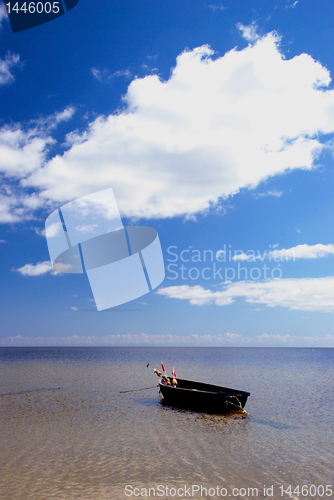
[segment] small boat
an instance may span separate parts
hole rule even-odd
[[[210,413],[223,413],[234,410],[243,410],[250,393],[225,387],[177,378],[177,385],[171,385],[168,377],[161,376],[159,380],[160,391],[166,403],[172,406],[189,409],[200,410]]]

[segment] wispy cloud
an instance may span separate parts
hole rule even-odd
[[[334,244],[328,244],[326,245],[322,244],[310,245],[306,244],[302,244],[291,248],[266,251],[262,254],[258,251],[257,255],[254,250],[246,252],[242,252],[235,254],[231,259],[235,261],[244,261],[253,262],[257,260],[263,261],[267,259],[278,262],[300,259],[314,259],[327,257],[334,254]]]
[[[208,5],[207,7],[215,12],[216,11],[217,11],[228,10],[226,9],[228,8],[221,4],[222,5],[220,5],[210,4],[212,5]]]
[[[296,6],[299,2],[299,0],[298,0],[291,2],[287,2],[285,6],[285,8],[295,8]]]
[[[40,135],[43,131],[45,133],[50,131],[56,128],[59,124],[63,122],[68,122],[72,118],[76,111],[75,107],[71,106],[67,106],[64,110],[47,116],[32,120],[29,122],[33,125],[37,125]]]
[[[142,63],[141,68],[145,70],[146,74],[147,73],[153,74],[158,72],[159,70],[159,68],[157,67],[151,67],[146,64],[143,64]]]
[[[25,337],[20,335],[12,336],[0,340],[0,346],[162,346],[261,346],[301,346],[330,347],[334,347],[334,336],[330,335],[317,335],[313,336],[293,335],[282,335],[265,333],[251,337],[228,332],[224,334],[210,334],[200,335],[194,334],[184,335],[149,335],[145,333],[135,334],[128,334],[104,336],[80,336],[76,335],[63,337]],[[72,310],[77,310],[73,306]]]
[[[100,70],[96,68],[91,68],[91,72],[96,79],[100,82],[106,84],[106,83],[110,83],[116,78],[123,77],[128,78],[126,79],[131,78],[132,74],[129,70],[118,70],[113,73],[111,73],[108,69],[104,68],[103,70]]]
[[[20,56],[14,53],[8,52],[4,59],[0,59],[0,85],[4,85],[12,83],[16,79],[12,72],[13,68],[21,66],[20,60]],[[0,23],[1,21],[1,10],[0,12]]]
[[[40,198],[35,195],[37,194],[26,194],[20,190],[14,189],[3,181],[3,186],[0,187],[0,223],[13,223],[24,220],[28,220],[34,217],[35,210],[44,205],[44,201]],[[0,150],[1,152],[1,145]]]
[[[283,191],[272,190],[268,190],[268,191],[260,193],[257,193],[256,196],[257,198],[262,197],[272,196],[278,198],[279,198],[283,195]]]
[[[247,41],[251,43],[257,41],[260,37],[258,33],[258,27],[256,22],[252,22],[251,24],[247,25],[242,25],[244,24],[238,22],[237,27],[241,33],[242,37]]]
[[[242,281],[224,284],[222,289],[214,292],[199,285],[193,286],[184,285],[162,288],[156,293],[165,297],[183,300],[187,300],[190,304],[201,306],[208,304],[215,304],[219,306],[226,306],[232,304],[238,298],[244,298],[248,303],[259,304],[264,304],[270,307],[275,307],[279,306],[293,310],[297,310],[327,312],[334,312],[334,277],[324,277],[326,278],[281,279],[263,282]]]

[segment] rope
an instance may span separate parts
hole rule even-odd
[[[136,389],[132,390],[120,391],[120,393],[127,393],[139,391],[151,389],[157,387],[156,385],[154,386],[144,388]]]

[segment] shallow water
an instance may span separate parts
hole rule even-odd
[[[150,491],[150,498],[200,498],[200,492],[173,496],[158,494],[157,485],[174,488],[196,485],[219,490],[209,498],[221,498],[221,488],[226,488],[227,494],[235,498],[249,498],[256,496],[247,488],[258,488],[258,498],[265,498],[263,487],[273,486],[274,498],[290,498],[282,494],[278,486],[329,485],[333,483],[333,453],[334,349],[252,348],[107,348],[0,348],[0,428],[1,432],[0,483],[0,500],[89,499],[126,499],[125,486],[129,484],[128,492],[146,493],[132,488],[156,488],[156,496]],[[156,387],[157,377],[145,367],[148,361],[158,367],[161,359],[170,370],[174,365],[178,377],[213,383],[251,392],[246,406],[247,414],[209,415],[170,408],[162,403]],[[307,494],[298,498],[331,498],[320,489],[315,496]],[[125,393],[119,392],[150,386],[149,390]],[[239,493],[232,488],[246,488]]]

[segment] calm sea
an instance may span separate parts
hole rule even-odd
[[[0,472],[0,500],[25,500],[64,499],[93,500],[137,498],[203,498],[289,498],[288,494],[281,495],[280,484],[285,488],[292,484],[292,498],[334,498],[327,486],[333,484],[334,370],[334,349],[267,348],[0,348],[0,429],[1,435]],[[162,360],[170,371],[174,365],[178,377],[213,383],[251,392],[246,406],[247,414],[211,415],[178,410],[163,405],[157,388],[125,393],[119,392],[157,385],[156,376],[145,366],[149,361],[157,367]],[[300,493],[295,489],[300,484]]]

